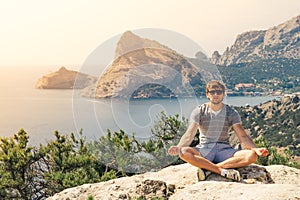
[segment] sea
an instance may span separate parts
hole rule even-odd
[[[54,139],[54,132],[57,131],[62,134],[68,134],[73,133],[78,137],[80,131],[87,140],[95,140],[102,136],[107,134],[108,129],[113,132],[121,129],[130,135],[134,134],[137,139],[147,140],[151,135],[151,130],[156,122],[159,118],[159,113],[163,112],[167,115],[173,115],[177,114],[181,117],[189,118],[191,111],[198,105],[208,101],[206,97],[190,98],[164,99],[131,100],[125,99],[101,99],[85,98],[80,95],[80,90],[52,90],[35,89],[35,85],[38,79],[44,75],[58,69],[37,69],[33,67],[29,68],[3,67],[0,70],[0,137],[11,137],[23,128],[29,135],[29,145],[35,145],[44,144]],[[230,105],[239,106],[243,106],[248,105],[252,106],[260,104],[275,98],[274,96],[259,96],[255,97],[247,96],[241,97],[225,97],[224,102]]]

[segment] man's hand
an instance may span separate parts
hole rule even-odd
[[[267,149],[265,148],[252,148],[253,152],[254,150],[255,152],[258,156],[265,157],[269,155],[269,153]]]
[[[171,155],[175,156],[180,154],[181,152],[181,147],[176,146],[172,146],[168,149],[168,153]]]

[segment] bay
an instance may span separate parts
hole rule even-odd
[[[1,69],[0,76],[0,137],[11,137],[22,128],[29,134],[30,144],[35,145],[43,144],[54,138],[54,131],[56,130],[63,134],[78,133],[82,129],[84,136],[89,140],[97,139],[101,136],[106,134],[108,129],[115,131],[123,130],[130,135],[134,133],[137,139],[148,139],[151,134],[151,129],[158,118],[158,113],[163,111],[168,115],[178,114],[188,118],[192,110],[198,105],[207,101],[207,98],[189,98],[167,99],[132,100],[118,99],[92,99],[80,97],[78,90],[45,90],[35,89],[35,83],[46,71],[40,69],[39,74],[36,70],[25,68],[22,70],[18,69],[18,73],[15,73],[15,69]],[[224,102],[233,106],[256,105],[275,98],[272,96],[253,97],[247,96],[245,97],[225,97]]]
[[[54,137],[54,131],[57,130],[61,133],[68,134],[72,132],[76,134],[82,129],[84,135],[88,140],[93,139],[97,139],[102,135],[106,134],[107,130],[116,131],[122,129],[129,134],[135,132],[136,137],[142,139],[146,139],[150,137],[150,131],[160,112],[163,111],[168,115],[178,114],[188,118],[192,110],[198,105],[207,101],[207,98],[171,99],[128,100],[118,99],[108,100],[110,99],[99,100],[83,98],[78,96],[78,91],[66,90],[41,90],[26,88],[15,91],[17,95],[11,94],[7,96],[0,95],[0,108],[1,112],[0,119],[0,132],[1,136],[11,136],[23,127],[30,137],[30,143],[35,145],[47,142]],[[237,106],[252,105],[256,105],[267,101],[275,97],[263,96],[265,97],[228,97],[223,101],[228,104]]]

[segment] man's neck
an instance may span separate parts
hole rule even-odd
[[[222,109],[223,105],[223,103],[222,102],[217,104],[213,104],[212,102],[209,102],[209,106],[211,110],[212,109],[214,111],[218,111]]]

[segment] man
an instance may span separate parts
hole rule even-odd
[[[246,133],[242,126],[240,116],[235,109],[223,103],[223,99],[225,96],[225,87],[220,81],[212,80],[206,85],[206,95],[209,100],[210,101],[199,106],[192,112],[190,124],[185,134],[181,137],[180,142],[175,146],[171,146],[168,150],[169,155],[179,155],[181,159],[199,168],[198,173],[199,180],[205,180],[206,176],[211,172],[219,174],[225,177],[236,181],[240,181],[240,175],[237,170],[231,169],[248,165],[255,162],[258,156],[266,157],[269,153],[266,148],[257,148],[253,141]],[[244,149],[242,150],[237,150],[229,145],[229,132],[232,127]],[[200,143],[195,147],[189,147],[195,136],[198,128],[200,132]]]

